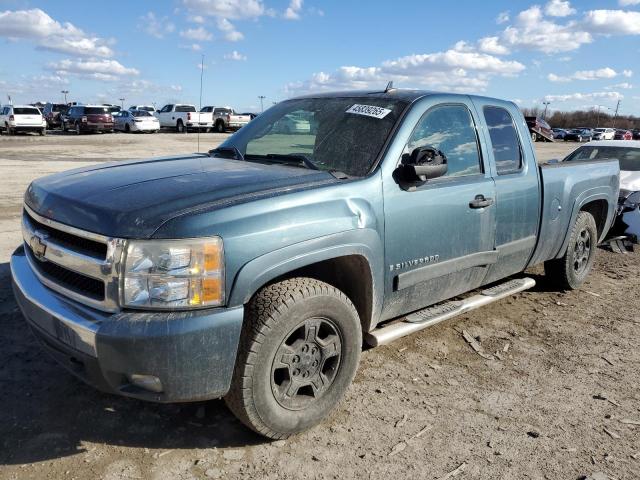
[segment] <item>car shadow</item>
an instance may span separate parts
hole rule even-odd
[[[161,451],[176,449],[241,447],[263,443],[268,441],[249,430],[236,420],[221,400],[184,404],[154,404],[100,392],[83,383],[60,366],[42,349],[24,321],[13,297],[8,263],[1,263],[0,271],[0,465],[36,462],[74,455],[92,450],[92,444],[146,448]]]

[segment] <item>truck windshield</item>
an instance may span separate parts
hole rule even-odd
[[[619,159],[620,170],[625,171],[640,171],[640,148],[636,148],[612,146],[583,146],[568,156],[564,161],[584,161],[610,159]]]
[[[297,99],[281,102],[257,117],[225,143],[221,147],[236,147],[246,160],[274,159],[284,156],[305,158],[319,169],[331,171],[339,171],[351,176],[363,176],[368,173],[399,118],[408,103],[402,100],[361,97],[313,98]]]

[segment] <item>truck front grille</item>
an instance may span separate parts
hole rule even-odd
[[[125,241],[85,231],[60,223],[39,215],[25,205],[22,221],[22,232],[28,259],[31,267],[43,284],[55,291],[81,303],[103,311],[114,312],[119,311],[119,265]]]
[[[105,295],[105,287],[103,282],[65,268],[59,266],[49,261],[41,261],[36,258],[30,246],[26,246],[32,262],[43,275],[65,288],[98,301],[104,301]]]
[[[85,238],[62,231],[41,223],[34,219],[26,211],[25,214],[35,229],[44,232],[51,238],[58,242],[62,245],[66,247],[91,256],[95,256],[96,258],[105,259],[107,252],[107,245],[102,243]]]

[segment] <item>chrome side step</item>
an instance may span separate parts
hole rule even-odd
[[[446,320],[494,302],[514,294],[531,288],[535,286],[535,281],[531,278],[525,278],[510,280],[506,282],[484,290],[480,293],[459,301],[446,301],[408,315],[396,321],[392,322],[365,335],[365,339],[368,344],[374,347],[388,344],[395,340]]]

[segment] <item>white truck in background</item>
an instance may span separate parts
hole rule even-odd
[[[247,124],[248,124],[251,119],[250,115],[237,114],[232,108],[228,107],[205,106],[201,109],[200,113],[211,114],[213,118],[213,130],[219,133],[223,133],[228,130],[238,130]]]
[[[159,120],[161,128],[172,128],[181,133],[186,132],[190,129],[204,129],[205,131],[213,128],[213,117],[212,113],[202,112],[197,112],[196,107],[190,104],[168,104],[154,114]]]

